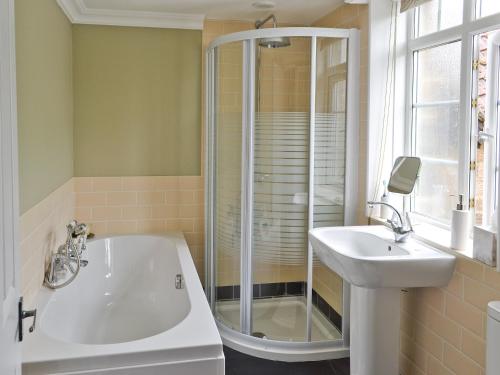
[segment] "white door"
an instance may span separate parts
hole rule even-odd
[[[14,0],[0,0],[0,374],[5,375],[21,374],[21,352],[17,329],[18,319],[19,281],[20,282],[18,254],[18,188],[17,173],[18,169],[17,158],[17,136],[15,74]]]

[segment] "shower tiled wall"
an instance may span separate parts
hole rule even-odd
[[[310,106],[310,49],[311,47],[310,38],[291,38],[291,45],[285,48],[275,49],[260,48],[260,66],[258,72],[258,80],[256,84],[258,91],[258,103],[256,103],[258,110],[262,112],[309,112]]]
[[[77,219],[90,224],[91,229],[96,235],[109,234],[138,233],[162,233],[170,231],[182,231],[190,248],[193,259],[201,278],[203,277],[204,216],[203,178],[199,176],[145,176],[143,177],[80,177],[74,178],[75,195],[75,215]]]

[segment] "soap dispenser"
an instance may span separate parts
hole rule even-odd
[[[460,193],[458,203],[456,209],[452,211],[451,230],[451,248],[458,250],[466,250],[469,236],[470,215],[468,210],[464,208],[464,195]]]

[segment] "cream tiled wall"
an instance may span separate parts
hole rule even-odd
[[[182,231],[190,248],[193,259],[202,280],[204,272],[203,268],[204,214],[203,177],[197,176],[147,176],[143,177],[74,177],[75,197],[75,215],[77,220],[90,224],[91,231],[97,235],[110,234],[141,233],[162,233],[170,231]]]
[[[459,255],[456,270],[451,281],[446,288],[437,288],[415,289],[402,294],[401,364],[403,375],[415,374],[422,375],[479,375],[485,372],[485,357],[486,313],[487,303],[492,300],[500,300],[500,274],[493,268]]]
[[[73,180],[71,179],[61,186],[40,202],[23,214],[20,219],[20,237],[21,241],[20,245],[21,257],[21,290],[27,304],[31,305],[36,294],[42,285],[44,276],[44,268],[46,256],[64,241],[66,237],[66,225],[74,216],[74,205]]]

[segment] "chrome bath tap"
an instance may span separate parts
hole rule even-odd
[[[404,219],[397,209],[393,206],[387,203],[383,202],[371,201],[366,202],[370,208],[376,205],[383,205],[389,207],[393,211],[393,215],[392,219],[388,219],[387,221],[391,226],[395,238],[395,242],[405,242],[408,238],[413,232],[413,228],[408,214],[407,212]]]
[[[81,267],[85,267],[89,261],[82,259],[82,254],[86,249],[86,243],[89,232],[87,224],[79,223],[73,219],[67,226],[67,237],[65,243],[59,246],[58,250],[52,254],[46,268],[45,274],[44,285],[52,289],[56,289],[61,288],[69,284],[75,279],[79,272]]]

